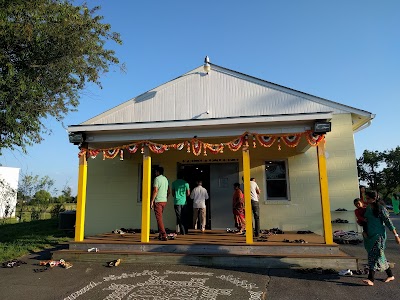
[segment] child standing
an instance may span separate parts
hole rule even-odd
[[[359,198],[357,198],[353,201],[356,208],[354,212],[356,217],[357,224],[361,226],[363,229],[363,237],[365,238],[368,236],[367,231],[367,220],[364,216],[366,211],[366,206],[365,208],[363,201]]]

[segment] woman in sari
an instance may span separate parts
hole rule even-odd
[[[245,218],[244,201],[244,197],[243,193],[240,188],[240,184],[235,182],[234,186],[233,203],[233,213],[235,222],[235,226],[236,226],[238,230],[237,234],[241,234],[244,233],[245,229]]]
[[[366,192],[366,199],[368,203],[364,217],[367,219],[367,237],[364,238],[364,245],[368,255],[368,262],[369,270],[368,279],[362,281],[367,285],[373,286],[374,282],[375,272],[378,271],[382,272],[385,271],[388,277],[383,282],[389,282],[395,279],[386,259],[384,251],[386,244],[386,235],[385,224],[389,230],[393,232],[397,244],[400,244],[400,239],[392,222],[389,218],[389,214],[385,207],[378,203],[376,199],[376,192]]]

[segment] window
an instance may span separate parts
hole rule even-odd
[[[287,165],[286,161],[266,161],[265,164],[266,184],[267,196],[267,200],[288,200],[288,192]]]

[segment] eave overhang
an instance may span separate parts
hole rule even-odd
[[[209,137],[234,136],[240,135],[244,132],[256,132],[260,134],[283,134],[303,132],[312,128],[313,123],[317,120],[330,120],[332,117],[332,112],[321,112],[321,113],[286,115],[261,116],[253,117],[237,117],[217,119],[188,120],[121,124],[83,125],[74,125],[68,127],[68,133],[85,133],[86,138],[85,142],[92,143],[109,143],[125,141],[150,140],[187,139],[196,136],[200,138]]]

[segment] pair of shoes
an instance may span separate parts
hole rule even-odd
[[[347,270],[342,270],[338,272],[338,275],[343,276],[352,276],[353,274],[351,270],[349,269],[345,269]]]
[[[62,267],[66,269],[68,269],[72,267],[73,265],[72,264],[68,262],[65,262],[61,264]]]
[[[121,261],[121,259],[116,259],[118,260],[115,260],[108,262],[108,266],[111,267],[115,267],[120,265]]]
[[[86,251],[91,252],[99,252],[99,249],[97,248],[90,248]]]
[[[204,234],[205,230],[206,229],[201,229],[201,233],[202,231]]]
[[[166,237],[159,237],[158,239],[161,241],[168,241],[168,238]]]

